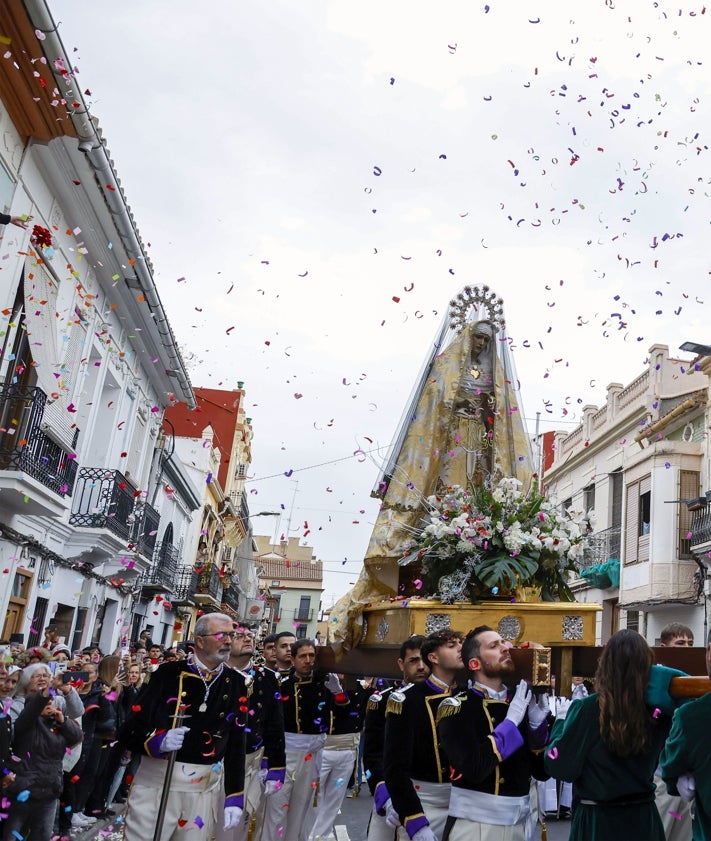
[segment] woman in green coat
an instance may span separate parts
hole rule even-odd
[[[646,641],[635,631],[624,629],[613,635],[606,645],[599,662],[595,680],[597,693],[571,703],[564,702],[554,725],[545,757],[545,768],[552,777],[574,783],[574,808],[569,841],[664,841],[665,835],[656,805],[653,778],[659,755],[669,730],[670,719],[661,709],[648,706],[645,699],[653,657]]]

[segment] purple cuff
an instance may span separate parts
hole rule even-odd
[[[549,737],[549,730],[548,721],[544,720],[536,729],[533,729],[529,726],[526,738],[526,743],[529,748],[533,750],[540,750],[547,744]]]
[[[225,797],[224,808],[233,807],[244,808],[244,793],[238,794]]]
[[[285,779],[286,767],[280,768],[273,768],[268,770],[265,780],[268,781],[270,780],[277,781],[283,784]]]
[[[419,815],[409,819],[405,818],[404,827],[410,839],[421,829],[426,826],[429,826],[429,822],[424,815]]]
[[[262,770],[268,769],[268,757],[264,756],[261,761],[261,766],[260,766]]]
[[[516,725],[510,719],[506,719],[495,728],[492,735],[496,750],[500,756],[502,761],[506,759],[523,746],[524,742],[523,736]]]
[[[384,817],[385,814],[385,806],[390,797],[385,783],[382,781],[377,784],[374,795],[374,803],[377,813]]]
[[[165,758],[166,754],[159,749],[166,735],[166,730],[151,737],[145,742],[144,747],[149,755],[154,758]]]

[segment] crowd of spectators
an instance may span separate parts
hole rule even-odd
[[[115,735],[133,709],[138,692],[161,663],[187,657],[188,643],[168,649],[153,643],[145,630],[137,641],[107,654],[94,645],[75,651],[61,642],[57,627],[48,626],[41,645],[26,648],[18,639],[0,643],[0,791],[3,800],[0,810],[0,838],[15,841],[29,833],[41,841],[67,841],[102,819],[115,816],[114,804],[124,802],[139,758],[134,759],[119,744]]]

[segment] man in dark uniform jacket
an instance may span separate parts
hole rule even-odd
[[[476,828],[487,841],[524,841],[526,824],[530,815],[529,795],[531,776],[542,779],[547,777],[543,768],[543,751],[549,737],[548,700],[544,694],[537,700],[523,680],[513,694],[507,689],[502,679],[515,671],[509,644],[488,626],[480,626],[467,635],[462,650],[462,658],[471,675],[470,689],[444,701],[438,711],[437,724],[441,743],[452,769],[452,787],[448,820],[443,841],[464,841],[471,838]]]
[[[441,630],[426,636],[421,648],[422,658],[430,669],[430,675],[426,680],[391,692],[387,703],[384,748],[384,781],[392,804],[388,810],[388,822],[392,825],[402,824],[411,841],[436,841],[442,834],[449,804],[449,764],[438,743],[435,721],[437,709],[442,701],[449,696],[456,674],[462,667],[461,653],[462,635],[457,631]]]
[[[274,793],[283,785],[285,774],[285,753],[283,712],[277,677],[269,668],[256,665],[252,659],[254,652],[254,634],[247,625],[237,624],[237,634],[232,642],[229,665],[244,676],[247,687],[248,703],[240,705],[239,715],[244,729],[246,741],[246,756],[244,813],[240,825],[236,831],[217,831],[216,841],[246,841],[251,820],[255,818],[255,837],[260,838],[264,809],[263,798]]]
[[[294,666],[289,676],[281,680],[279,691],[283,705],[286,749],[286,774],[284,784],[277,792],[268,798],[264,830],[262,836],[264,841],[302,841],[302,837],[307,835],[315,819],[313,805],[318,799],[318,785],[323,748],[331,722],[331,715],[348,718],[350,711],[349,696],[343,691],[336,675],[324,673],[315,669],[316,650],[312,640],[302,639],[295,642],[292,648]]]
[[[239,717],[239,708],[247,703],[247,690],[243,676],[227,665],[233,631],[233,619],[223,614],[213,613],[199,617],[195,627],[195,651],[188,659],[161,664],[153,674],[150,683],[139,693],[131,715],[120,731],[119,740],[128,749],[143,756],[131,789],[125,823],[125,841],[142,841],[153,836],[165,777],[166,761],[171,752],[177,753],[164,822],[163,839],[188,838],[192,841],[206,841],[214,835],[213,807],[224,769],[224,828],[236,828],[242,816],[245,763],[245,729]]]
[[[368,830],[368,841],[392,841],[394,834],[393,828],[388,825],[385,820],[387,805],[391,802],[384,782],[383,759],[383,751],[385,727],[385,715],[388,697],[395,687],[391,686],[374,690],[368,701],[363,732],[363,767],[374,803]],[[425,637],[418,635],[413,635],[403,642],[400,648],[398,666],[403,673],[402,686],[424,681],[430,672],[422,659],[420,650]]]

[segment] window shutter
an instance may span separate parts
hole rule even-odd
[[[690,540],[687,536],[691,529],[692,513],[684,502],[680,502],[677,507],[679,520],[678,525],[678,558],[693,558],[690,548]],[[681,470],[679,476],[679,485],[678,500],[696,499],[700,493],[700,475],[698,471]]]
[[[626,525],[626,535],[624,557],[624,563],[631,563],[638,560],[638,530],[639,508],[640,482],[635,482],[627,486]]]
[[[651,475],[649,475],[640,480],[639,485],[639,490],[638,497],[648,492],[651,492]]]

